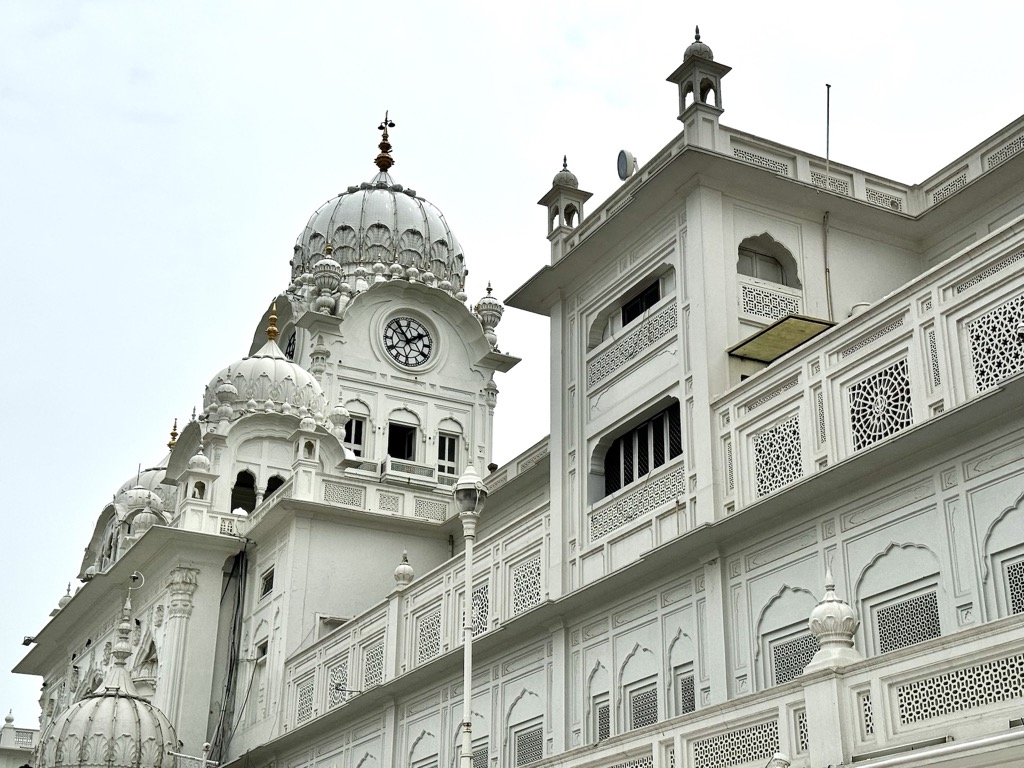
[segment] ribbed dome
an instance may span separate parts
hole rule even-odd
[[[713,53],[709,46],[700,40],[699,27],[695,27],[695,41],[689,45],[685,51],[684,56],[684,61],[692,56],[698,56],[706,59],[713,60]]]
[[[219,372],[208,384],[204,397],[204,408],[208,418],[230,418],[241,413],[274,411],[298,414],[304,408],[320,422],[326,409],[326,401],[321,387],[312,375],[299,365],[287,359],[274,340],[270,339],[259,351]]]
[[[112,652],[115,659],[99,688],[68,708],[45,729],[40,739],[37,768],[175,768],[176,761],[171,753],[177,746],[177,738],[169,721],[161,711],[139,696],[125,666],[125,660],[131,655],[129,637],[131,630],[130,604],[126,601]]]
[[[314,213],[296,242],[292,264],[292,280],[314,273],[316,263],[328,256],[339,264],[342,281],[355,286],[357,268],[362,267],[369,275],[377,262],[389,267],[396,261],[406,269],[411,267],[434,274],[438,282],[448,281],[456,291],[463,286],[465,270],[463,251],[440,210],[412,190],[395,183],[387,172],[381,171],[370,181],[348,189],[323,205]]]
[[[575,188],[579,187],[578,179],[567,167],[567,157],[563,156],[563,168],[553,177],[552,186],[557,186],[561,185]]]
[[[162,511],[173,507],[173,498],[176,493],[175,489],[162,483],[166,474],[166,467],[170,456],[169,452],[155,467],[144,469],[139,474],[134,474],[123,483],[115,494],[114,502],[130,510],[146,506],[146,500],[150,499],[150,504],[155,511]]]

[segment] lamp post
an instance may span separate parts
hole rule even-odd
[[[465,577],[464,598],[464,645],[462,741],[460,761],[460,768],[472,768],[471,700],[472,688],[472,643],[473,639],[472,586],[473,547],[476,535],[476,524],[485,504],[487,493],[486,487],[474,467],[470,464],[454,486],[454,494],[464,532],[464,573]]]

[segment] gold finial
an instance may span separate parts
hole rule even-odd
[[[275,341],[279,334],[276,324],[277,320],[276,307],[276,300],[272,305],[269,320],[269,324],[266,330],[268,340]]]
[[[170,440],[167,444],[168,449],[173,449],[176,444],[177,438],[179,434],[177,430],[177,420],[175,417],[171,432],[170,433]]]
[[[382,140],[379,145],[380,152],[375,159],[375,163],[380,171],[386,173],[395,163],[390,154],[392,147],[389,141],[388,128],[395,128],[395,123],[389,119],[387,110],[384,119],[377,128],[382,131]]]

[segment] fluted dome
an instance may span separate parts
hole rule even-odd
[[[692,56],[698,56],[706,59],[713,60],[713,53],[709,46],[705,43],[701,42],[700,38],[699,27],[695,27],[695,40],[686,49],[684,55],[684,61]]]
[[[163,484],[166,473],[166,467],[170,454],[168,453],[156,466],[144,469],[140,473],[134,474],[125,481],[114,495],[114,503],[131,510],[146,506],[147,498],[155,511],[162,511],[173,507],[174,496],[176,492],[174,488]]]
[[[456,291],[463,286],[465,271],[463,251],[440,210],[412,190],[395,183],[389,173],[381,171],[371,181],[350,187],[315,211],[297,240],[292,261],[292,280],[314,273],[314,266],[327,255],[339,264],[342,282],[355,285],[357,268],[361,267],[371,274],[375,264],[392,265],[396,262],[406,269],[412,268],[433,274],[439,282],[448,281]]]
[[[579,189],[579,184],[578,179],[575,174],[568,170],[567,165],[567,157],[563,155],[563,168],[553,177],[552,186],[557,186],[561,185]]]
[[[325,397],[320,385],[311,374],[301,366],[288,359],[271,337],[260,350],[222,370],[209,382],[204,397],[204,407],[207,417],[212,419],[231,418],[246,412],[276,411],[301,415],[303,409],[321,420],[325,411]]]
[[[39,745],[37,768],[175,768],[176,761],[171,752],[177,748],[177,737],[165,714],[138,695],[124,662],[131,655],[129,637],[131,630],[130,604],[126,602],[118,629],[118,637],[112,649],[114,660],[99,688],[65,710],[43,732]]]

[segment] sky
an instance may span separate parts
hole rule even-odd
[[[505,297],[549,260],[545,214],[537,205],[565,155],[595,207],[617,188],[616,156],[626,148],[643,164],[679,133],[676,88],[664,80],[680,63],[697,23],[718,61],[734,68],[721,84],[722,124],[824,156],[826,82],[831,84],[831,159],[901,182],[916,184],[1009,123],[1022,112],[1019,2],[697,3],[583,1],[495,3],[451,2],[95,2],[7,0],[0,4],[0,287],[7,297],[2,321],[16,324],[0,375],[4,422],[0,435],[0,707],[22,727],[36,724],[40,679],[6,674],[24,654],[21,639],[38,631],[76,574],[98,514],[122,483],[163,456],[173,418],[184,424],[211,376],[245,355],[267,303],[287,285],[292,245],[311,213],[334,194],[373,177],[379,123],[386,109],[394,120],[392,177],[439,207],[465,250],[472,302],[493,282],[496,296]],[[524,360],[500,379],[493,460],[503,464],[549,433],[547,319],[509,309],[497,329],[501,349]]]

